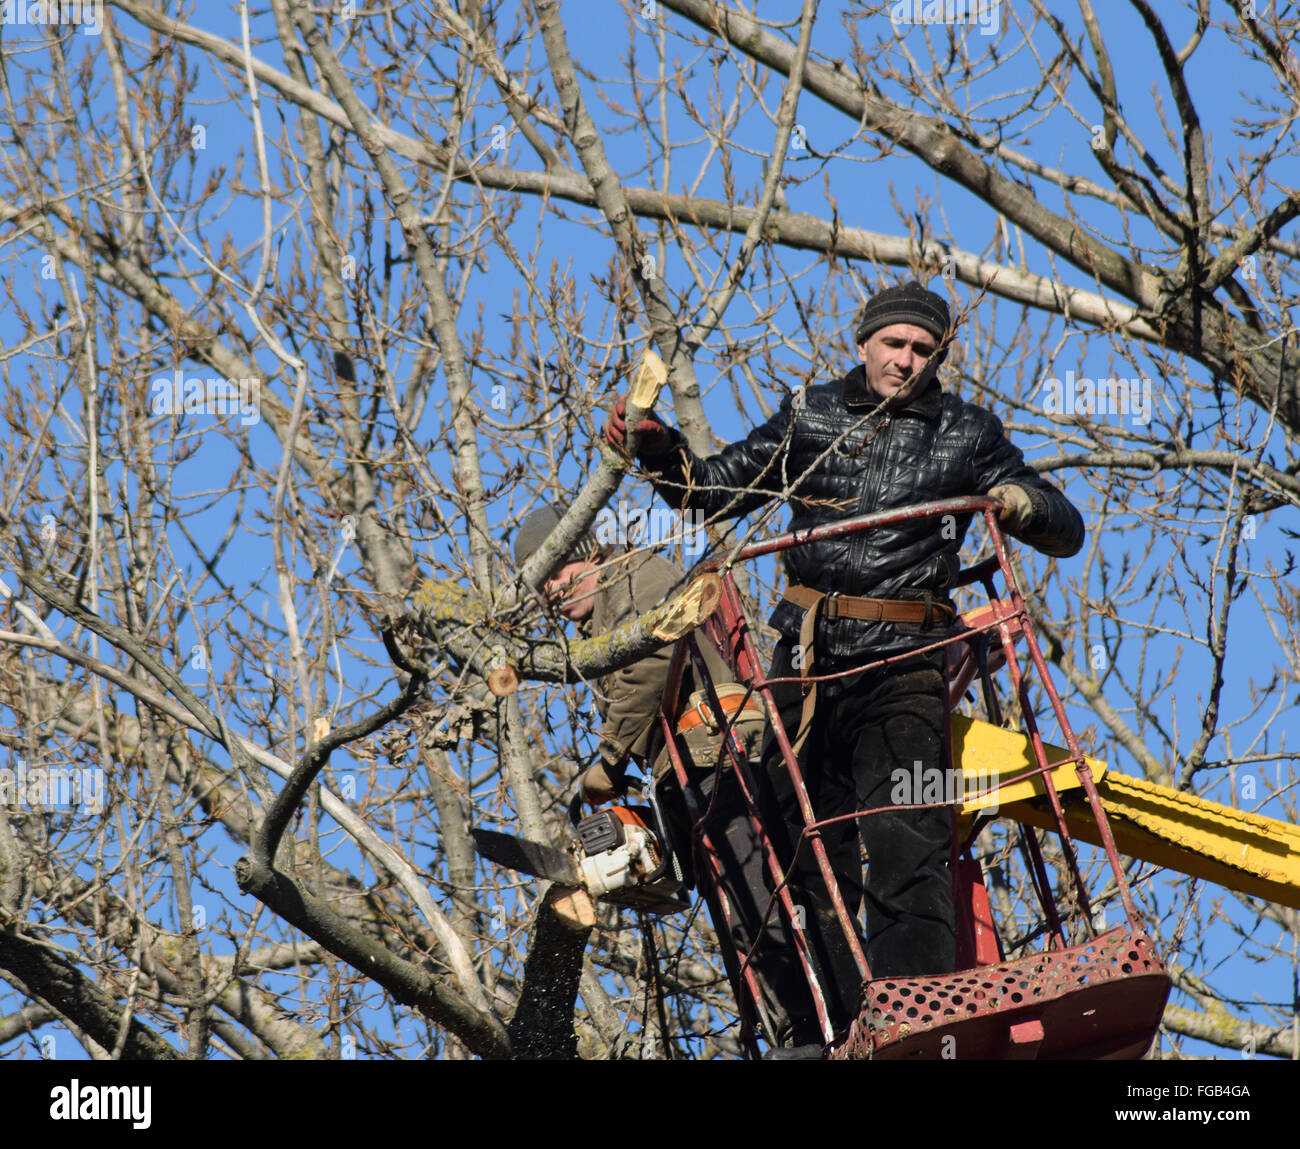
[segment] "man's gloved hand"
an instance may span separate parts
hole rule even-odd
[[[1019,485],[1007,483],[991,489],[988,493],[990,497],[999,501],[1001,508],[998,514],[999,523],[1010,533],[1015,534],[1028,528],[1033,512],[1033,506],[1028,495]]]
[[[604,762],[598,761],[579,776],[579,790],[584,800],[594,806],[610,801],[624,792],[626,788],[626,777],[621,777],[616,781],[611,777],[610,770]]]
[[[638,434],[638,453],[651,456],[664,454],[669,448],[670,442],[668,431],[650,412],[635,426]],[[605,428],[605,435],[610,444],[618,451],[624,451],[627,433],[626,418],[626,396],[620,396],[614,404]]]

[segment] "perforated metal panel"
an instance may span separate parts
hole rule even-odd
[[[1157,1031],[1171,983],[1149,937],[1120,928],[1082,945],[939,977],[873,980],[865,985],[861,1008],[847,1035],[828,1055],[833,1059],[876,1059],[1140,1058]]]

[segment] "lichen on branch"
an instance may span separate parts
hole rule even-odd
[[[579,681],[599,677],[632,664],[690,632],[711,613],[720,595],[720,580],[716,574],[703,574],[690,581],[658,607],[604,634],[566,641],[520,635],[515,617],[494,609],[486,597],[459,583],[445,579],[427,579],[413,595],[413,622],[456,659],[468,662],[488,651],[496,652],[498,662],[510,665],[522,679],[549,682]]]

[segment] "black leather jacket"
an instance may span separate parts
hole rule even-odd
[[[743,440],[706,459],[694,455],[675,430],[668,454],[641,458],[659,494],[673,507],[732,517],[744,516],[772,498],[786,497],[794,514],[788,529],[803,530],[855,515],[951,497],[981,495],[1004,483],[1014,483],[1028,494],[1034,513],[1018,537],[1046,554],[1067,558],[1081,549],[1085,530],[1079,513],[1060,491],[1026,464],[1022,454],[1006,437],[1000,420],[987,410],[943,392],[937,380],[894,409],[876,410],[882,403],[868,385],[861,365],[842,379],[808,388],[800,403],[787,398],[775,414]],[[790,581],[824,591],[881,598],[924,599],[928,593],[942,603],[959,569],[959,552],[971,515],[942,519],[921,520],[786,550],[783,555]],[[917,624],[894,624],[841,618],[818,621],[817,657],[853,663],[920,646],[939,636]],[[769,621],[783,636],[796,640],[803,612],[783,599]]]

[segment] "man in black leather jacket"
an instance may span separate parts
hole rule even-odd
[[[866,305],[856,333],[860,365],[839,379],[787,397],[773,417],[716,455],[701,459],[652,414],[639,424],[639,459],[667,504],[713,516],[744,516],[771,500],[787,501],[794,513],[788,529],[803,530],[857,515],[950,497],[988,494],[1000,502],[999,521],[1006,532],[1051,556],[1070,557],[1083,546],[1083,520],[1063,494],[1028,466],[992,412],[943,392],[936,375],[953,331],[944,299],[913,282],[879,291]],[[867,665],[935,642],[956,618],[947,593],[959,568],[959,553],[971,515],[911,521],[783,552],[789,588],[769,621],[781,634],[770,676],[793,679],[772,687],[790,741],[802,734],[800,759],[817,818],[890,806],[898,773],[921,779],[943,775],[943,731],[949,719],[942,650],[873,668]],[[867,957],[873,977],[952,973],[955,962],[950,810],[940,808],[883,812],[830,826],[821,834],[849,911],[856,918],[865,891]],[[860,981],[806,843],[799,851],[791,884],[803,906],[837,1030],[856,1012]],[[779,927],[772,926],[766,963],[797,1021],[787,1043],[820,1042],[809,995]],[[775,816],[767,822],[789,859],[803,827],[775,740],[769,735],[765,760]],[[624,400],[618,400],[605,431],[618,448],[626,435]],[[856,671],[805,690],[813,663],[816,675]],[[870,863],[864,892],[858,832]]]

